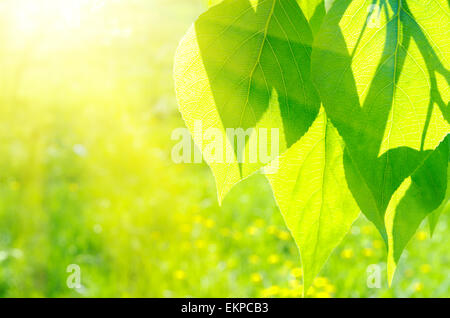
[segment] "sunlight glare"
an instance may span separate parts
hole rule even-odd
[[[81,27],[82,21],[85,16],[94,11],[101,9],[105,5],[105,0],[14,0],[11,5],[15,15],[15,21],[17,29],[23,32],[31,32],[44,25],[49,28],[53,27],[59,29],[75,29]]]

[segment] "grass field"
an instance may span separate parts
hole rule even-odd
[[[219,208],[212,174],[206,165],[173,163],[169,155],[175,142],[170,139],[172,129],[183,126],[175,100],[172,76],[173,57],[178,41],[195,17],[205,9],[205,1],[173,0],[87,1],[79,16],[65,12],[64,1],[0,0],[0,44],[0,104],[0,297],[301,297],[301,271],[298,252],[273,199],[270,188],[262,175],[255,175],[236,187]],[[450,218],[444,214],[433,238],[429,238],[427,224],[423,225],[405,253],[392,288],[387,288],[385,273],[385,247],[374,227],[361,217],[343,243],[334,253],[307,297],[450,297],[450,246],[447,242]],[[367,267],[377,263],[382,269],[382,288],[367,288]],[[81,270],[81,289],[72,289],[67,286],[69,264],[78,264]]]

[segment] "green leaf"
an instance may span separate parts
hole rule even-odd
[[[349,230],[352,224],[359,214],[359,210],[347,186],[345,178],[343,162],[343,154],[344,144],[337,131],[328,119],[324,111],[321,112],[306,135],[296,143],[277,160],[273,163],[278,169],[276,173],[267,175],[279,207],[300,251],[303,269],[304,291],[308,290],[314,278],[319,272],[333,250],[340,242]]]
[[[345,166],[349,186],[362,211],[376,226],[387,242],[387,235],[384,216],[392,196],[406,178],[412,175],[427,159],[430,154],[450,131],[448,106],[450,74],[448,69],[449,51],[444,49],[448,44],[448,28],[441,27],[449,24],[448,2],[441,0],[435,0],[430,2],[397,0],[375,1],[351,0],[336,0],[326,16],[314,41],[312,59],[312,75],[327,114],[346,143]]]
[[[268,141],[268,149],[278,145],[280,154],[297,141],[308,129],[317,115],[320,103],[310,78],[310,60],[312,35],[307,21],[295,0],[265,0],[261,1],[237,0],[224,0],[201,15],[182,40],[176,54],[174,75],[179,108],[195,142],[202,151],[205,160],[211,168],[215,176],[219,201],[221,201],[234,184],[256,171],[277,157],[277,153],[271,155],[269,160],[262,160],[260,155],[254,163],[239,157],[243,152],[248,153],[249,147],[258,136],[257,132],[262,128],[270,129],[274,128],[279,129],[279,140]],[[195,122],[201,122],[204,128],[216,128],[223,140],[223,146],[218,146],[214,139],[204,140],[201,133],[195,130]],[[229,128],[253,129],[243,143],[235,142],[235,138],[228,138],[226,131]],[[217,160],[217,155],[231,154],[231,158],[225,162]]]
[[[430,231],[430,235],[433,236],[436,226],[441,215],[449,210],[450,210],[450,170],[447,165],[447,190],[445,198],[440,206],[428,216]],[[450,149],[449,151],[449,160],[450,158]]]
[[[447,169],[450,145],[449,142],[450,138],[448,136],[439,146],[435,151],[433,151],[424,163],[411,177],[406,179],[395,193],[389,204],[386,215],[386,223],[388,230],[389,249],[388,262],[388,279],[391,284],[394,273],[403,251],[407,244],[413,236],[424,219],[432,212],[437,209],[445,197],[447,186]]]
[[[411,185],[411,179],[409,176],[395,192],[392,196],[389,204],[386,211],[385,216],[385,221],[387,230],[388,244],[387,270],[388,282],[390,287],[397,267],[397,263],[394,259],[394,239],[392,234],[394,225],[394,221],[396,209],[398,205],[401,200],[405,195],[408,189]]]
[[[309,21],[313,34],[316,34],[321,24],[326,13],[329,9],[334,1],[335,0],[297,0],[298,3],[308,21]]]

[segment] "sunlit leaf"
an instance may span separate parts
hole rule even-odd
[[[303,269],[303,275],[305,291],[309,288],[314,278],[319,272],[333,250],[341,241],[359,214],[359,210],[347,186],[345,178],[343,161],[344,145],[342,139],[323,111],[322,111],[304,137],[296,143],[274,163],[278,168],[277,173],[268,175],[276,200],[288,226],[299,248]]]
[[[433,151],[424,163],[411,177],[406,179],[395,193],[392,198],[387,210],[386,216],[387,222],[389,247],[388,264],[388,274],[389,282],[392,282],[393,276],[401,255],[407,244],[413,236],[424,219],[432,212],[437,209],[445,197],[447,186],[447,170],[449,151],[449,138],[446,138],[435,151]]]
[[[257,131],[262,128],[270,129],[275,128],[279,129],[279,140],[268,141],[268,148],[273,148],[277,142],[280,154],[296,142],[307,130],[317,115],[319,104],[318,96],[310,80],[310,60],[312,36],[308,23],[295,0],[278,1],[274,0],[257,1],[241,0],[226,0],[212,7],[197,20],[181,42],[177,52],[175,64],[175,79],[177,95],[182,115],[196,143],[202,151],[205,160],[211,168],[215,177],[220,202],[234,184],[259,169],[269,162],[258,157],[257,163],[241,160],[237,155],[248,149],[252,139],[257,138]],[[205,150],[211,148],[211,140],[202,140],[201,133],[195,133],[195,121],[201,121],[203,128],[217,128],[224,139],[223,147],[215,151],[232,154],[231,161],[219,162]],[[235,142],[234,138],[226,138],[226,128],[254,129],[243,146]],[[274,159],[278,154],[273,154],[269,159]]]
[[[442,0],[429,2],[397,0],[388,1],[336,0],[326,16],[315,39],[312,60],[312,74],[327,113],[346,143],[346,172],[350,188],[363,212],[377,227],[386,241],[387,237],[384,222],[384,215],[392,195],[402,182],[417,170],[450,131],[448,120],[449,80],[448,62],[449,54],[447,49],[449,28],[441,28],[449,23],[448,3]]]

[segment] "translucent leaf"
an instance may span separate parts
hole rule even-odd
[[[439,207],[440,203],[444,200],[447,187],[447,170],[449,150],[449,138],[446,138],[435,151],[433,151],[424,163],[411,177],[406,179],[395,193],[389,204],[386,215],[388,234],[389,247],[388,264],[388,274],[389,282],[392,282],[393,276],[401,255],[407,244],[416,232],[423,220]]]
[[[276,161],[272,164],[278,169],[276,173],[268,175],[276,200],[287,224],[299,248],[303,267],[304,290],[307,291],[314,278],[319,272],[333,250],[341,241],[359,214],[359,210],[347,186],[344,173],[343,156],[344,144],[337,131],[327,118],[326,114],[322,111],[304,137],[296,143]]]
[[[202,151],[205,160],[211,168],[215,177],[220,202],[234,184],[266,165],[298,140],[307,130],[317,115],[320,102],[310,79],[310,60],[312,35],[307,21],[295,0],[278,1],[274,0],[253,1],[245,0],[226,0],[214,6],[200,16],[181,42],[176,54],[174,75],[179,108],[195,142]],[[245,159],[251,148],[257,142],[259,130],[278,128],[278,140],[260,141],[267,144],[267,148],[279,150],[270,153],[268,160],[258,152],[255,160]],[[203,129],[212,128],[216,129],[223,140],[223,146],[219,148],[213,138],[205,140],[203,134],[195,130],[196,123],[201,123]],[[243,143],[236,142],[235,138],[226,135],[229,128],[240,128],[249,133]],[[229,155],[227,162],[216,159]],[[216,147],[215,151],[204,151]]]
[[[448,44],[449,20],[448,2],[441,0],[427,2],[421,1],[390,0],[386,1],[336,0],[326,16],[315,39],[312,57],[312,75],[327,114],[346,143],[346,173],[350,188],[362,211],[376,226],[387,242],[387,235],[384,222],[385,212],[393,194],[403,182],[417,170],[450,131],[448,102],[450,74],[448,68],[449,52],[446,48]]]

